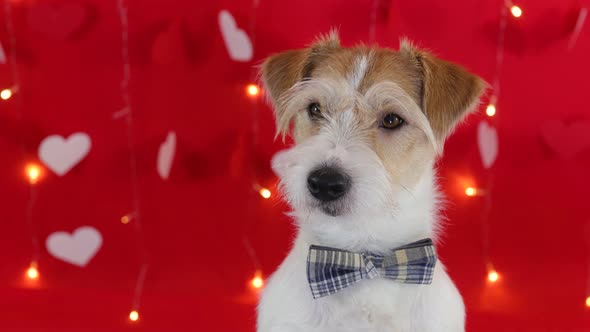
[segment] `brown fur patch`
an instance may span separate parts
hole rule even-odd
[[[399,85],[402,89],[419,103],[420,93],[419,89],[421,78],[419,69],[411,63],[408,59],[397,52],[387,49],[374,49],[371,61],[367,70],[367,73],[359,88],[360,92],[363,93],[376,83],[387,81],[392,81]]]
[[[438,139],[442,142],[452,131],[458,122],[463,119],[467,112],[472,110],[479,100],[487,85],[482,79],[455,64],[437,58],[429,52],[417,49],[407,41],[403,40],[399,52],[412,62],[415,67],[419,68],[422,76],[422,99],[419,104],[427,116]]]
[[[261,76],[266,89],[270,94],[271,100],[275,105],[282,94],[300,80],[309,77],[319,62],[331,53],[341,49],[339,40],[336,32],[332,30],[329,34],[320,36],[310,47],[303,49],[287,51],[273,55],[266,59],[261,68]]]
[[[262,79],[266,90],[273,104],[276,105],[281,95],[296,83],[302,79],[303,68],[306,66],[310,52],[307,48],[300,50],[294,50],[288,51],[271,56],[264,62],[261,69]]]

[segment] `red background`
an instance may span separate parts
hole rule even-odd
[[[274,124],[271,112],[261,99],[247,97],[244,87],[255,78],[254,66],[271,53],[304,46],[331,27],[339,27],[344,45],[369,40],[372,6],[377,6],[374,22],[376,42],[394,48],[403,34],[447,59],[461,63],[491,82],[494,78],[498,31],[502,0],[416,1],[260,0],[256,10],[250,1],[128,0],[131,75],[130,88],[134,130],[133,145],[137,157],[142,233],[119,219],[134,209],[125,120],[112,118],[123,106],[120,90],[123,67],[121,56],[121,27],[115,0],[56,1],[6,0],[11,2],[20,87],[13,98],[0,102],[0,330],[5,331],[125,330],[168,331],[254,331],[256,293],[248,285],[257,268],[243,243],[251,243],[265,277],[273,271],[287,253],[294,232],[277,195],[264,201],[252,187],[256,183],[274,189],[276,181],[269,167],[270,156],[282,145],[273,141]],[[576,0],[520,0],[524,13],[520,19],[508,18],[497,116],[489,120],[482,111],[468,120],[449,141],[440,167],[441,185],[449,199],[446,215],[449,221],[440,252],[468,307],[468,331],[590,331],[590,309],[584,306],[589,281],[590,113],[587,105],[590,50],[590,23],[586,23],[573,49],[567,48],[579,9],[590,4]],[[40,140],[51,134],[67,135],[83,131],[92,138],[92,149],[85,159],[62,178],[47,170],[36,186],[30,227],[26,216],[32,192],[22,170],[27,162],[35,161]],[[84,269],[62,262],[47,254],[44,244],[48,235],[57,231],[71,232],[83,225],[95,226],[103,236],[103,247]],[[254,43],[254,59],[246,63],[230,60],[216,20],[221,9],[229,10]],[[489,171],[482,167],[476,141],[477,123],[486,121],[498,129],[500,146],[497,162]],[[155,170],[157,150],[170,130],[178,136],[176,155],[169,180],[162,180]],[[137,275],[142,263],[142,238],[145,245],[149,267],[139,310],[141,319],[133,324],[126,318],[131,309]],[[32,257],[31,234],[40,238],[39,281],[30,283],[24,276]],[[9,56],[11,52],[4,5],[0,10],[0,41]],[[0,89],[15,84],[10,64],[0,65]],[[486,283],[486,262],[492,262],[502,278],[495,284]],[[486,190],[486,196],[467,198],[462,191],[468,184]],[[485,214],[486,201],[492,205],[489,215]]]

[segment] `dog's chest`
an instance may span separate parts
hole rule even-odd
[[[407,330],[408,316],[410,312],[408,298],[401,286],[389,280],[366,280],[366,282],[361,282],[332,296],[332,309],[335,315],[333,316],[335,325],[338,325],[342,331],[356,331],[360,330],[370,332],[395,332]]]

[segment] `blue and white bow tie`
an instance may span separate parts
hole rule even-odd
[[[424,239],[393,250],[391,254],[385,256],[375,255],[368,253],[356,253],[338,249],[314,245],[310,246],[307,262],[307,271],[308,279],[314,299],[330,295],[363,279],[372,279],[379,276],[399,282],[411,284],[432,284],[434,269],[437,259],[432,239]]]

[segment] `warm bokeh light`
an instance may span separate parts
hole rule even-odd
[[[590,308],[590,296],[587,297],[585,302],[586,306]]]
[[[135,322],[136,321],[140,318],[139,317],[138,311],[134,310],[130,312],[129,317],[130,320]]]
[[[252,286],[255,288],[260,288],[264,285],[264,281],[261,277],[257,276],[252,279]]]
[[[0,98],[4,100],[7,100],[12,97],[13,93],[11,89],[5,89],[0,92]]]
[[[489,117],[493,117],[496,113],[496,108],[494,104],[489,104],[486,109],[486,113]]]
[[[121,217],[121,223],[126,224],[127,224],[131,221],[130,220],[129,216],[125,215],[126,216]]]
[[[497,282],[499,279],[499,274],[494,270],[493,270],[488,273],[488,281],[492,282],[493,283]]]
[[[265,188],[261,188],[259,192],[262,197],[266,199],[270,198],[272,194],[271,191]]]
[[[41,176],[41,168],[39,165],[30,163],[32,164],[26,164],[25,171],[26,175],[30,183],[33,184],[37,183],[37,182]]]
[[[465,194],[470,197],[475,196],[477,194],[477,190],[475,188],[471,187],[467,187],[465,190]]]
[[[32,263],[28,269],[27,268],[26,274],[27,278],[31,280],[35,280],[38,279],[39,275],[39,273],[35,263]]]
[[[521,17],[523,12],[522,13],[522,9],[519,6],[513,5],[510,7],[510,11],[513,16],[517,18]]]
[[[259,87],[257,85],[253,84],[249,84],[247,87],[247,91],[248,95],[252,96],[256,96],[259,95],[260,91]]]

